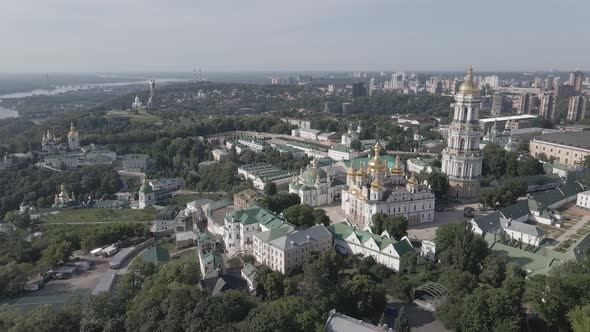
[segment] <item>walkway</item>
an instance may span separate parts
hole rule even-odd
[[[590,215],[583,215],[581,219],[574,225],[569,229],[565,231],[562,235],[557,238],[555,242],[560,243],[569,239],[579,231],[584,225],[590,221]]]

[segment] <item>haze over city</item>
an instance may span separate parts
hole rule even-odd
[[[581,40],[579,32],[588,31],[587,14],[590,10],[590,1],[497,1],[491,2],[469,1],[394,1],[374,0],[362,1],[334,0],[316,1],[306,0],[289,2],[265,0],[249,1],[187,1],[118,0],[92,1],[63,0],[49,1],[22,0],[3,2],[0,24],[3,34],[0,72],[179,71],[187,71],[200,67],[210,71],[323,70],[462,70],[469,65],[474,65],[480,71],[536,71],[584,69],[590,44]]]

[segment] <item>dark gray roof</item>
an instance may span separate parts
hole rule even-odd
[[[544,235],[544,231],[536,226],[528,224],[523,222],[513,221],[509,222],[509,220],[505,218],[500,218],[500,222],[503,228],[512,230],[523,234],[527,234],[533,236],[540,237]]]
[[[535,140],[557,144],[585,149],[590,149],[590,131],[582,131],[580,132],[564,132],[544,134],[537,137]]]
[[[246,281],[242,279],[240,275],[232,272],[228,272],[218,276],[214,276],[206,278],[201,280],[200,283],[201,288],[207,291],[210,295],[215,296],[219,295],[224,292],[230,290],[247,290],[247,285]]]
[[[325,325],[325,330],[328,332],[364,332],[385,331],[381,328],[376,326],[358,319],[339,313],[334,310],[333,309],[330,313]]]
[[[499,219],[501,218],[500,211],[496,211],[488,215],[480,217],[476,219],[475,218],[475,222],[482,231],[486,233],[493,233],[500,229],[501,227]]]

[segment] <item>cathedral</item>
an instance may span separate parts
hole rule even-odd
[[[409,180],[404,177],[404,170],[401,165],[399,156],[397,156],[392,167],[388,169],[386,160],[380,158],[381,146],[378,142],[373,148],[374,152],[372,159],[365,163],[361,161],[358,168],[352,160],[347,171],[346,185],[342,190],[342,207],[347,217],[352,221],[371,226],[373,214],[382,213],[389,215],[400,215],[406,217],[410,224],[416,224],[433,221],[434,215],[435,197],[427,185],[418,183],[413,174]]]
[[[307,204],[314,207],[330,204],[340,198],[341,186],[334,183],[334,179],[325,171],[318,167],[318,162],[315,158],[308,169],[304,171],[289,184],[289,193],[294,193],[299,196],[302,204]]]
[[[471,201],[478,198],[479,194],[482,170],[483,156],[480,149],[481,129],[479,125],[479,111],[482,100],[479,89],[473,78],[473,68],[470,68],[455,97],[453,120],[448,130],[448,146],[442,153],[442,172],[448,176],[450,188],[450,197],[460,200]]]

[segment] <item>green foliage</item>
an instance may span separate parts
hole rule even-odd
[[[590,331],[590,303],[578,306],[574,308],[568,312],[567,316],[574,332],[579,332]]]
[[[437,172],[431,172],[427,177],[427,181],[430,186],[432,191],[436,198],[436,202],[438,202],[445,199],[449,191],[449,185],[448,178],[445,174]]]
[[[395,319],[394,330],[397,332],[410,332],[411,330],[406,314],[405,310],[405,306],[402,306],[398,313],[396,320]]]
[[[53,196],[58,192],[60,185],[64,184],[68,192],[74,192],[78,198],[85,198],[89,196],[100,198],[108,196],[118,191],[120,182],[119,175],[112,168],[103,166],[89,166],[57,173],[35,166],[29,165],[19,169],[7,169],[0,172],[0,208],[0,218],[9,211],[18,209],[20,204],[24,201],[33,206],[45,209],[53,200]]]
[[[535,275],[528,278],[526,287],[525,298],[528,303],[532,304],[534,312],[552,328],[565,330],[570,329],[570,322],[565,314],[574,308],[581,305],[585,305],[590,302],[590,288],[586,286],[590,284],[590,267],[586,261],[580,263],[571,261],[565,262],[564,264],[554,267],[547,276],[541,275]]]
[[[265,184],[264,188],[264,192],[266,196],[271,196],[277,194],[277,188],[276,183],[272,182],[269,182]]]
[[[377,234],[381,234],[385,231],[387,231],[389,235],[398,240],[407,235],[408,223],[407,219],[403,216],[389,215],[382,213],[378,213],[373,215],[372,219],[372,223],[373,233]]]
[[[27,280],[27,276],[25,272],[17,263],[12,262],[6,265],[0,266],[0,298],[10,298],[15,297],[21,294],[24,290],[24,286]]]
[[[59,264],[63,262],[67,262],[70,256],[74,250],[74,247],[70,241],[63,241],[55,242],[49,245],[42,253],[40,264],[45,269],[49,269],[55,267]]]
[[[289,194],[285,193],[279,193],[272,196],[265,196],[257,203],[261,206],[268,209],[273,212],[278,214],[282,212],[286,209],[294,205],[300,204],[300,199],[298,195],[293,193]]]
[[[111,302],[109,293],[103,293],[99,295],[90,297],[84,306],[82,312],[82,318],[80,322],[80,331],[83,332],[114,332],[124,330],[125,325],[124,318],[125,309],[120,301],[116,298]]]
[[[360,140],[356,139],[350,142],[350,148],[355,151],[361,151],[362,149],[362,144]]]
[[[527,192],[528,187],[525,181],[517,179],[509,179],[503,182],[501,186],[490,190],[483,191],[480,195],[480,203],[486,206],[492,207],[496,207],[497,203],[498,203],[502,206],[510,205],[515,203],[519,197],[524,196]]]
[[[330,221],[324,210],[320,209],[315,209],[310,206],[306,204],[301,205],[293,205],[285,209],[283,212],[284,217],[291,223],[297,226],[313,226],[317,224],[329,225]]]
[[[5,308],[0,311],[0,327],[3,331],[14,332],[28,332],[32,331],[45,332],[61,331],[66,332],[76,332],[80,331],[80,321],[82,317],[80,305],[73,305],[60,309],[56,309],[49,305],[46,305],[38,307],[30,312],[24,313]]]
[[[127,237],[144,237],[148,235],[149,231],[148,226],[144,224],[134,223],[119,223],[115,224],[89,225],[82,229],[80,235],[80,245],[82,249],[88,251],[100,246],[112,243]]]
[[[463,223],[461,224],[452,224],[442,225],[436,232],[435,242],[437,245],[437,252],[440,259],[443,264],[454,266],[464,271],[468,271],[476,275],[480,273],[482,267],[481,263],[489,253],[487,242],[481,237],[473,233],[470,223]]]
[[[272,270],[265,266],[263,266],[258,269],[257,274],[257,293],[261,298],[271,300],[275,300],[281,297],[285,293],[284,286],[284,276],[280,273]]]
[[[484,157],[482,168],[482,172],[484,176],[490,175],[496,178],[500,178],[506,176],[524,176],[542,174],[544,173],[542,165],[539,160],[527,154],[518,155],[516,152],[507,152],[501,147],[494,143],[489,143],[482,150]]]
[[[341,295],[341,299],[338,303],[338,310],[354,317],[369,317],[376,320],[379,317],[375,317],[376,313],[379,316],[384,309],[386,304],[385,291],[382,285],[372,280],[366,275],[355,275],[349,280],[345,281],[342,287],[343,291]]]

